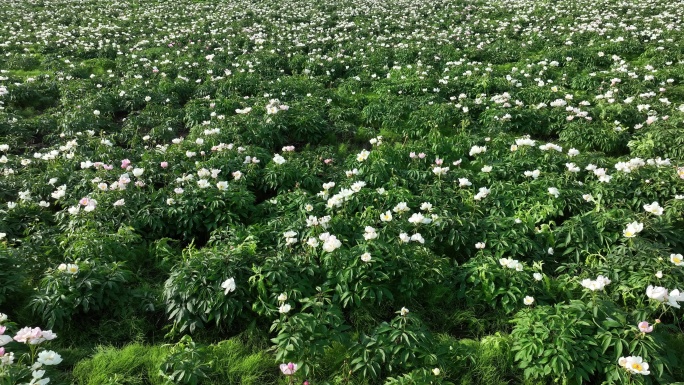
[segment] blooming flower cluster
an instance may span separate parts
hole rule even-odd
[[[595,280],[585,279],[581,281],[581,285],[591,291],[603,291],[607,285],[611,283],[611,280],[601,275],[599,275]]]
[[[19,373],[30,373],[30,380],[27,384],[44,385],[51,381],[45,375],[47,371],[42,368],[57,365],[62,362],[62,357],[56,352],[42,349],[38,345],[55,339],[58,336],[50,330],[43,330],[38,327],[34,328],[26,327],[19,329],[13,337],[6,335],[7,330],[7,326],[3,325],[8,319],[7,315],[0,313],[0,378],[5,377],[8,368],[12,366],[27,366]],[[15,356],[15,352],[7,350],[6,346],[13,341],[28,345],[30,353],[18,359]],[[26,357],[29,362],[24,362]]]
[[[513,269],[517,271],[523,271],[524,266],[523,265],[520,261],[509,258],[503,258],[499,259],[499,264],[504,267],[509,269]]]
[[[655,286],[649,285],[646,290],[646,294],[648,298],[655,300],[659,302],[663,303],[667,302],[667,304],[673,307],[677,308],[681,307],[678,302],[684,301],[684,293],[680,292],[680,290],[676,289],[669,291],[665,288],[660,286]]]
[[[319,238],[323,243],[323,247],[322,245],[323,250],[329,253],[334,251],[342,246],[341,240],[340,242],[335,235],[332,235],[326,232],[320,235]]]

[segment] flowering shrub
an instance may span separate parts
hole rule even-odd
[[[173,322],[175,332],[192,332],[211,323],[219,327],[229,326],[244,310],[249,309],[249,304],[244,301],[249,290],[245,286],[250,273],[250,266],[255,257],[256,245],[253,241],[246,240],[240,244],[211,249],[206,247],[198,251],[191,248],[185,249],[183,260],[173,267],[173,271],[165,283],[163,295],[169,320]]]
[[[34,328],[26,327],[16,330],[14,337],[10,336],[11,331],[16,328],[16,324],[9,322],[6,314],[0,313],[0,379],[9,384],[18,384],[24,381],[28,384],[46,385],[50,380],[46,373],[52,371],[51,367],[62,363],[62,358],[58,353],[44,348],[44,343],[56,339],[57,335],[50,330],[43,331],[38,327]],[[20,344],[25,345],[27,349],[21,349]]]
[[[37,293],[31,303],[34,312],[42,318],[49,327],[63,327],[64,323],[76,315],[92,312],[111,312],[115,315],[123,313],[125,307],[129,305],[133,298],[129,297],[132,293],[126,289],[132,278],[132,273],[124,267],[122,263],[100,263],[87,261],[81,264],[83,268],[76,264],[62,264],[55,269],[49,270],[39,284]]]

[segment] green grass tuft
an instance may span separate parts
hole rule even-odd
[[[139,344],[132,344],[119,349],[112,347],[100,347],[97,352],[92,358],[79,362],[75,367],[73,373],[75,381],[80,385],[100,385],[108,383],[125,384],[143,384],[160,385],[164,383],[161,377],[157,374],[160,366],[166,354],[166,349],[159,346],[147,346]]]

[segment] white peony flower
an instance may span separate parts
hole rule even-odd
[[[654,286],[650,285],[647,288],[646,293],[647,297],[656,300],[660,302],[664,302],[666,301],[668,297],[668,293],[666,288],[658,286]]]
[[[230,278],[226,280],[221,284],[221,288],[225,288],[224,294],[227,295],[227,294],[236,290],[236,286],[234,278]]]
[[[427,218],[420,213],[415,213],[408,219],[409,223],[416,224],[428,224],[433,221],[429,218]]]
[[[472,146],[469,152],[469,155],[472,156],[486,152],[487,149],[486,146],[482,146],[482,147],[475,145],[476,146]]]
[[[628,238],[636,237],[636,233],[637,234],[643,230],[643,223],[641,223],[634,221],[636,222],[629,223],[626,228],[626,229],[623,230],[623,235]]]
[[[638,356],[629,356],[627,357],[621,357],[618,361],[619,365],[631,373],[637,374],[646,375],[650,374],[649,368],[649,364],[643,361],[642,357]]]
[[[361,258],[362,261],[367,263],[371,261],[371,254],[367,252],[365,253],[363,253],[360,258]]]
[[[362,162],[366,160],[370,154],[370,152],[366,150],[362,150],[356,157],[357,161]]]
[[[286,163],[286,159],[279,154],[275,154],[273,158],[273,160],[276,164],[281,165],[285,163]]]
[[[406,212],[407,212],[411,209],[409,209],[406,202],[400,202],[400,203],[396,205],[393,209],[394,212],[400,214]]]
[[[48,366],[52,365],[56,365],[62,362],[62,360],[61,356],[57,353],[53,351],[41,351],[38,355],[37,362],[39,362],[44,365]]]
[[[419,242],[419,243],[423,244],[426,242],[420,233],[414,233],[410,238],[411,241]]]
[[[319,245],[319,241],[315,238],[313,237],[309,237],[307,241],[307,245],[313,248],[315,248]]]
[[[342,243],[333,235],[329,235],[324,241],[323,245],[322,247],[324,251],[328,252],[332,252],[337,249],[341,247]]]
[[[364,239],[368,241],[369,240],[377,239],[378,235],[376,231],[375,228],[374,228],[370,226],[366,226],[365,229],[364,235]]]
[[[433,206],[432,205],[431,203],[427,202],[423,202],[420,207],[421,210],[424,211],[428,211],[428,212],[432,211]]]
[[[64,271],[68,273],[73,275],[77,274],[79,270],[79,266],[75,264],[67,264],[64,269]],[[63,265],[60,265],[60,269],[61,271],[61,266]]]
[[[210,183],[205,179],[200,179],[197,183],[198,187],[203,189],[206,188],[210,187]]]
[[[584,279],[581,283],[582,286],[592,291],[600,291],[604,290],[605,286],[611,283],[611,280],[601,275],[599,275],[596,280]]]
[[[663,214],[664,210],[658,203],[659,202],[654,202],[651,204],[646,204],[643,206],[644,210],[653,214],[659,216]]]
[[[684,301],[684,293],[680,292],[680,290],[678,289],[674,289],[667,295],[668,304],[676,308],[680,308],[681,306],[677,303]]]

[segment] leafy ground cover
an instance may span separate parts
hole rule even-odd
[[[683,292],[684,288],[684,4],[680,1],[651,0],[487,1],[329,1],[0,0],[0,339],[0,384],[13,384],[553,384],[669,384],[684,380]]]

